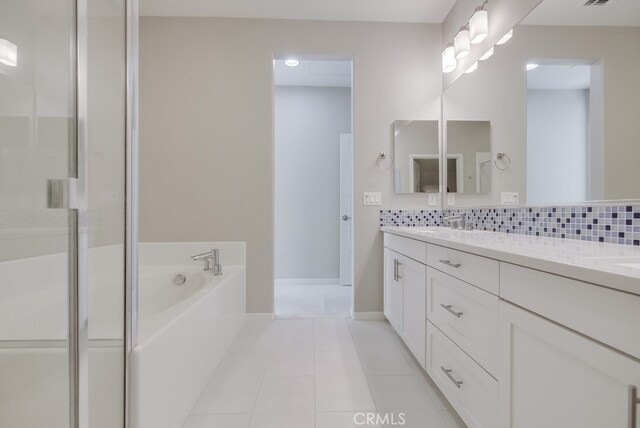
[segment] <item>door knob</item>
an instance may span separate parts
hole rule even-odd
[[[349,216],[345,214],[346,215],[344,215],[340,218],[344,221],[346,221],[353,218]]]

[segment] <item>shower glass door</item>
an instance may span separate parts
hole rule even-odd
[[[69,427],[70,406],[69,297],[70,291],[74,229],[70,210],[66,209],[70,172],[74,165],[75,123],[75,77],[74,54],[71,48],[74,37],[75,19],[73,2],[65,0],[37,1],[1,0],[0,6],[0,54],[0,417],[0,427],[34,426]],[[50,202],[61,207],[56,209],[48,208]]]
[[[0,0],[0,427],[124,427],[125,390],[124,307],[124,148],[126,103],[125,90],[125,0]]]

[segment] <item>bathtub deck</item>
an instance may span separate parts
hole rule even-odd
[[[344,319],[298,319],[267,322],[247,322],[216,371],[183,427],[188,428],[337,428],[363,426],[355,424],[352,417],[359,412],[394,413],[396,418],[403,412],[407,427],[456,428],[464,426],[403,346],[386,321],[356,321]]]

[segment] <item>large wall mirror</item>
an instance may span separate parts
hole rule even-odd
[[[515,28],[511,41],[495,47],[493,56],[479,63],[475,72],[462,75],[443,93],[443,120],[446,124],[445,141],[447,156],[445,177],[447,189],[461,194],[456,201],[457,206],[501,205],[503,192],[517,192],[520,205],[574,204],[590,201],[640,199],[640,79],[640,1],[610,1],[606,5],[584,6],[573,0],[544,0]],[[450,171],[450,156],[460,153],[460,132],[451,132],[455,124],[490,123],[489,149],[478,149],[476,155],[487,161],[486,187],[465,183],[461,191],[457,189],[460,177]],[[478,177],[478,162],[474,159],[476,171],[461,176],[470,182],[472,177]],[[482,131],[474,131],[478,141],[484,139]]]
[[[440,183],[440,162],[438,121],[420,120],[396,120],[393,125],[394,135],[394,184],[396,193],[439,193]]]

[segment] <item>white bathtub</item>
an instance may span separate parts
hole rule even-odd
[[[131,404],[133,426],[137,428],[175,428],[181,426],[244,322],[245,318],[245,286],[244,243],[145,243],[140,246],[140,255],[138,323],[139,327],[138,344],[133,350],[131,372]],[[188,256],[207,251],[213,248],[220,248],[223,276],[215,276],[202,270],[202,263],[190,262]],[[182,285],[177,287],[172,280],[178,274],[184,274],[188,280]]]

